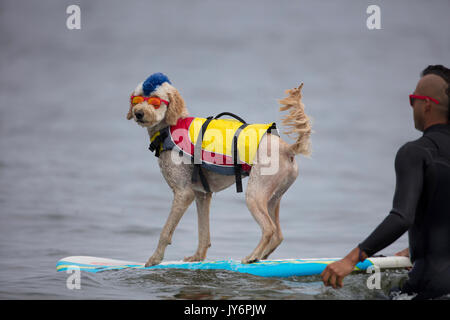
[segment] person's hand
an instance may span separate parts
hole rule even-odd
[[[409,248],[406,248],[402,250],[396,253],[395,252],[395,256],[399,256],[408,257],[408,258],[410,257],[409,252]],[[405,269],[409,271],[413,268],[410,267],[406,267]]]
[[[343,287],[343,279],[349,274],[353,271],[355,266],[349,259],[344,258],[328,265],[325,270],[321,274],[323,282],[325,286],[332,286],[334,289]]]
[[[409,257],[409,248],[405,248],[407,249],[404,249],[396,253],[395,252],[395,256],[400,256]]]
[[[355,266],[360,260],[360,249],[356,246],[347,256],[340,260],[330,264],[324,270],[321,275],[325,286],[332,286],[334,289],[343,287],[343,279],[354,270]],[[361,255],[362,259],[367,259],[367,255],[362,250]]]

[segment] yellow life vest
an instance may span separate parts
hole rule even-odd
[[[216,118],[200,118],[190,117],[179,119],[176,125],[167,127],[156,133],[151,137],[150,151],[156,151],[155,155],[159,156],[160,152],[167,150],[178,149],[180,153],[186,155],[191,158],[192,162],[198,166],[197,170],[201,176],[200,167],[226,175],[236,175],[237,182],[241,175],[246,176],[249,174],[260,142],[263,136],[268,132],[274,134],[279,135],[277,128],[275,123],[263,124],[248,124],[243,121],[231,119],[217,119],[218,115]]]

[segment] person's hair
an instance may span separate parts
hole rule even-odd
[[[422,77],[429,74],[433,74],[439,76],[446,81],[447,85],[447,87],[446,92],[448,101],[447,102],[447,109],[448,107],[447,114],[449,122],[450,120],[450,69],[449,69],[442,65],[430,65],[424,69],[421,73],[421,77]]]

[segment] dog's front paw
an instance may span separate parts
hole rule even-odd
[[[162,260],[162,258],[153,256],[149,258],[145,265],[145,267],[148,267],[160,264]]]

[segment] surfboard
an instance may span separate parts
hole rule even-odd
[[[83,271],[96,273],[111,270],[136,269],[154,270],[161,269],[211,270],[225,270],[255,275],[265,277],[279,277],[304,276],[321,274],[327,265],[341,258],[303,259],[262,260],[258,262],[250,264],[243,264],[239,261],[235,260],[204,261],[200,262],[167,261],[155,266],[145,267],[145,263],[126,261],[104,258],[85,256],[72,256],[61,259],[57,262],[56,271],[64,271],[76,269]],[[406,257],[392,256],[390,257],[379,257],[369,258],[364,261],[357,264],[354,271],[363,271],[372,266],[376,266],[381,269],[400,268],[412,267],[410,260]]]

